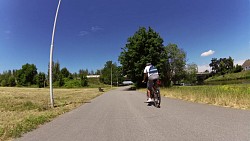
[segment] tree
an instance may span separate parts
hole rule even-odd
[[[24,65],[23,64],[22,69],[18,70],[17,73],[17,81],[19,85],[25,86],[29,86],[35,84],[36,82],[35,76],[37,75],[37,69],[35,65],[33,64],[28,64],[28,63]]]
[[[3,74],[0,74],[0,82],[2,86],[10,86],[11,87],[16,86],[16,72],[18,71],[14,70],[12,71],[10,70],[6,71],[4,71]]]
[[[2,80],[1,82],[1,86],[6,87],[8,85],[6,80]]]
[[[80,69],[79,71],[80,83],[82,87],[88,86],[88,78],[87,80],[88,70],[87,69],[85,70]]]
[[[214,73],[215,75],[218,71],[219,67],[217,58],[212,58],[211,63],[208,65],[211,67],[213,75]]]
[[[169,44],[164,48],[164,52],[162,52],[160,61],[159,65],[160,71],[160,76],[163,81],[163,85],[166,86],[170,86],[172,81],[173,82],[176,83],[182,80],[185,76],[186,55],[186,53],[175,44]]]
[[[101,70],[97,70],[95,74],[97,75],[101,75]]]
[[[52,63],[52,79],[53,83],[59,80],[59,76],[61,72],[60,68],[60,64],[58,60],[55,64],[54,60]],[[48,78],[50,74],[49,75],[49,70],[50,66],[48,63]]]
[[[39,72],[36,77],[36,83],[39,88],[45,87],[46,76],[45,73]]]
[[[185,79],[187,83],[195,84],[197,80],[197,78],[196,74],[198,71],[198,66],[194,63],[189,63],[191,64],[187,64],[186,69],[186,79]]]
[[[52,75],[53,82],[59,81],[60,73],[61,73],[60,70],[60,64],[58,60],[55,64],[53,61],[52,66],[52,68],[53,72],[52,70],[53,77]]]
[[[103,69],[101,70],[100,81],[105,84],[111,84],[111,81],[114,82],[114,80],[117,80],[117,74],[116,76],[117,69],[117,65],[111,61],[107,61],[106,64],[105,64]],[[111,74],[112,76],[112,81],[111,78]]]
[[[66,67],[65,67],[61,69],[61,73],[63,78],[67,78],[70,77],[70,73]]]
[[[241,72],[243,69],[241,65],[236,64],[236,66],[235,66],[233,71],[234,73]]]
[[[88,86],[88,79],[86,75],[85,76],[81,76],[80,79],[82,88],[83,87]]]
[[[128,76],[137,86],[141,86],[142,85],[143,75],[143,71],[145,67],[146,63],[151,62],[153,65],[157,66],[160,61],[161,57],[161,53],[164,51],[163,40],[158,33],[156,33],[150,26],[148,30],[144,27],[140,27],[138,31],[137,30],[133,36],[128,38],[126,46],[122,48],[123,50],[120,55],[118,60],[122,66],[123,74]]]
[[[17,86],[16,85],[15,77],[14,76],[10,76],[8,80],[8,85],[11,87]]]
[[[222,58],[218,59],[216,58],[212,58],[211,63],[209,65],[212,69],[212,73],[214,74],[223,75],[228,73],[232,73],[234,69],[234,66],[233,61],[234,61],[229,55],[229,58]]]

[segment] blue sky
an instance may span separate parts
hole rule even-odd
[[[55,36],[54,51],[54,61],[59,61],[62,67],[67,67],[71,73],[77,72],[81,69],[88,69],[89,71],[103,68],[106,61],[112,60],[118,64],[118,56],[127,42],[128,37],[132,36],[140,27],[151,27],[160,34],[164,41],[164,45],[171,43],[175,43],[187,53],[187,63],[196,63],[199,67],[199,71],[207,70],[212,58],[232,57],[236,63],[242,64],[244,60],[250,59],[250,0],[135,0],[62,0],[61,6],[59,12]],[[39,72],[47,72],[51,40],[51,36],[56,8],[59,0],[0,0],[0,73],[6,70],[19,69],[26,63],[35,64]]]

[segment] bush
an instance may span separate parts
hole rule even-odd
[[[69,88],[77,88],[82,87],[81,84],[80,80],[68,80],[67,82],[66,80],[64,87]]]
[[[8,82],[10,87],[16,86],[15,78],[12,76],[13,77],[9,77],[9,81]]]
[[[6,80],[2,80],[1,82],[1,86],[5,87],[6,86],[8,85]]]

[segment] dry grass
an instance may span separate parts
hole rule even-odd
[[[20,136],[24,133],[30,131],[35,128],[39,125],[49,121],[59,115],[69,111],[98,96],[102,94],[102,92],[99,92],[97,88],[70,89],[54,89],[54,94],[55,108],[50,108],[50,95],[49,89],[29,88],[6,88],[0,87],[0,140],[10,140]]]

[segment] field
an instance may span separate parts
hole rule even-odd
[[[51,120],[57,116],[64,113],[69,111],[85,103],[87,103],[92,99],[102,94],[104,92],[99,92],[97,88],[90,88],[68,89],[54,89],[54,94],[55,108],[50,108],[50,93],[48,88],[43,89],[35,88],[11,88],[7,87],[7,88],[0,87],[0,140],[10,140],[13,138],[20,137],[22,134],[38,127],[38,125],[42,124]],[[106,91],[111,88],[104,88],[105,92]]]
[[[250,109],[250,84],[235,84],[231,85],[214,85],[194,86],[178,86],[170,88],[165,88],[161,89],[161,95],[168,97],[181,99],[200,103],[204,103],[221,106],[242,109]]]
[[[50,97],[48,88],[38,89],[40,88],[20,88],[0,87],[0,140],[10,140],[14,138],[19,137],[23,134],[36,128],[40,125],[51,120],[59,115],[69,111],[85,103],[87,103],[92,99],[102,94],[104,92],[99,92],[97,88],[89,88],[67,89],[54,89],[55,108],[50,108]],[[235,108],[242,109],[250,109],[250,84],[236,84],[232,85],[215,85],[193,86],[176,86],[169,88],[161,88],[161,95],[172,98],[176,98],[200,103],[205,103],[209,104]],[[104,87],[105,92],[106,91],[110,90],[110,87]],[[145,89],[141,89],[140,91],[145,92]]]

